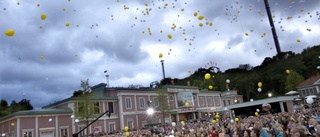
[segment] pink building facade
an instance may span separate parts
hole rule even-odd
[[[107,111],[111,113],[110,117],[106,114],[101,117],[91,125],[83,132],[79,135],[102,132],[106,133],[115,132],[118,130],[123,130],[126,125],[131,129],[139,129],[148,126],[161,123],[162,119],[159,112],[156,112],[152,115],[148,115],[146,111],[149,107],[157,108],[158,104],[157,100],[158,94],[156,93],[157,89],[143,88],[110,88],[106,87],[106,84],[100,84],[92,87],[92,91],[95,95],[92,99],[98,107],[98,111],[97,116]],[[72,134],[77,133],[87,125],[77,117],[75,117],[75,113],[78,109],[77,106],[78,100],[72,97],[71,97],[46,106],[39,110],[24,111],[16,112],[7,116],[0,118],[0,134],[7,137],[72,137]],[[170,105],[171,114],[165,118],[165,123],[177,122],[191,120],[201,119],[206,120],[213,117],[217,111],[227,111],[243,103],[242,95],[237,95],[235,91],[222,92],[218,91],[201,90],[197,87],[191,86],[167,85],[161,89],[168,91],[168,102]],[[255,102],[245,103],[248,105]],[[236,104],[233,100],[237,100]],[[230,106],[230,109],[225,108]],[[228,104],[223,102],[230,102]],[[288,101],[287,105],[291,103]],[[147,103],[151,101],[153,103]]]

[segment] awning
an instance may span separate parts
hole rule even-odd
[[[287,95],[292,95],[299,94],[299,92],[295,91],[290,91],[285,94]]]

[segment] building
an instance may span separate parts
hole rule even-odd
[[[97,116],[107,111],[110,111],[110,117],[106,114],[99,118],[98,120],[88,127],[89,128],[80,134],[84,135],[86,131],[90,133],[107,132],[113,132],[117,130],[122,130],[126,125],[131,129],[136,129],[144,127],[147,125],[160,123],[162,119],[158,111],[153,115],[149,115],[145,112],[149,106],[148,102],[152,101],[153,103],[152,107],[157,107],[157,89],[145,88],[124,88],[106,87],[106,84],[102,83],[91,88],[95,96],[91,99],[95,101],[94,105],[99,107]],[[85,128],[86,124],[73,114],[77,109],[78,100],[74,97],[70,97],[65,99],[48,105],[39,110],[23,111],[13,113],[4,117],[0,118],[0,134],[7,137],[71,137],[73,133],[76,133]],[[167,85],[162,88],[168,92],[168,100],[172,114],[164,119],[166,123],[183,121],[193,119],[206,119],[212,117],[215,111],[224,107],[222,100],[220,91],[201,90],[197,87],[191,86]],[[243,99],[236,97],[241,101]]]
[[[313,73],[313,75],[304,81],[300,83],[297,87],[299,94],[299,96],[303,98],[307,96],[314,95],[319,95],[320,93],[320,74],[318,73]]]

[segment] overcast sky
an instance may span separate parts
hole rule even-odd
[[[33,106],[37,109],[56,101],[70,97],[74,91],[80,89],[80,81],[89,79],[91,86],[106,82],[105,69],[110,76],[109,81],[110,86],[121,86],[126,87],[131,84],[139,84],[147,87],[153,81],[161,81],[162,73],[160,60],[164,59],[165,73],[166,77],[177,78],[185,78],[199,68],[212,64],[218,67],[223,71],[227,69],[237,67],[241,64],[260,65],[264,58],[276,55],[276,51],[263,0],[134,0],[44,0],[0,0],[0,58],[1,62],[0,69],[0,99],[6,99],[10,104],[12,100],[19,101],[24,98],[30,99]],[[319,0],[269,0],[269,2],[282,51],[292,51],[299,54],[304,48],[320,44],[320,25]],[[9,29],[15,30],[15,35],[10,37],[4,34]],[[40,20],[42,13],[48,17],[44,20]],[[197,18],[203,16],[202,21]],[[169,33],[173,38],[168,38]],[[163,57],[159,58],[161,52]]]

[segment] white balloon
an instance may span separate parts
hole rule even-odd
[[[234,120],[230,120],[231,123],[234,123]]]
[[[258,92],[261,92],[263,90],[260,88],[258,88]]]
[[[260,112],[260,110],[258,109],[255,110],[258,112]]]
[[[308,97],[306,100],[306,101],[308,104],[312,104],[314,101],[312,97]]]

